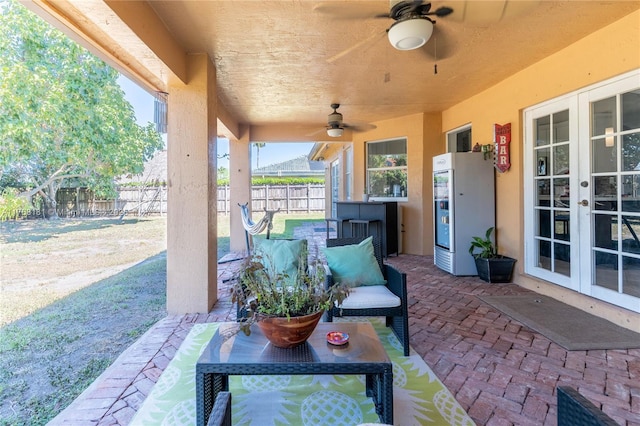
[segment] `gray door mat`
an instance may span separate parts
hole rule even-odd
[[[549,297],[535,294],[530,295],[508,296],[479,296],[480,299],[519,322],[543,335],[567,350],[591,350],[640,348],[640,334]]]

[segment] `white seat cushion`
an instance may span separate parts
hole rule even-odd
[[[399,297],[392,293],[386,286],[380,285],[376,285],[372,286],[362,286],[351,288],[351,291],[347,298],[342,303],[341,308],[348,309],[384,308],[396,307],[401,305],[401,301]]]

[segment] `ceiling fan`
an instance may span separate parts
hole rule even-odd
[[[372,124],[348,124],[343,122],[343,115],[336,110],[341,106],[337,103],[333,103],[330,107],[334,110],[328,115],[327,126],[322,130],[326,130],[327,135],[331,137],[342,137],[344,129],[349,129],[353,131],[361,131],[372,130],[376,128],[376,126]],[[312,134],[318,133],[316,131]]]
[[[424,3],[424,0],[402,0],[392,5],[389,13],[377,14],[367,14],[366,10],[358,9],[357,3],[349,4],[348,8],[341,3],[339,7],[335,5],[322,5],[315,8],[318,12],[328,14],[346,19],[354,19],[381,18],[392,19],[396,21],[386,30],[389,41],[393,47],[399,50],[412,50],[417,49],[426,44],[434,34],[440,36],[443,30],[435,27],[435,20],[431,17],[444,17],[453,13],[453,8],[443,6],[431,12],[431,2]],[[332,63],[338,59],[359,48],[377,37],[377,32],[337,54],[327,59],[327,63]],[[440,52],[425,52],[436,58],[444,58],[449,56],[451,52],[447,47],[447,40],[439,40]]]
[[[416,49],[424,45],[431,37],[433,33],[435,21],[429,16],[445,17],[453,12],[452,8],[444,6],[439,8],[431,12],[431,3],[424,3],[423,0],[404,0],[397,3],[392,6],[389,14],[383,14],[375,16],[378,18],[390,18],[395,21],[387,31],[388,38],[393,47],[399,50],[411,50]]]

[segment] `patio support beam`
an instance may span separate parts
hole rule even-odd
[[[217,299],[217,154],[216,146],[217,128],[216,74],[214,63],[206,54],[188,55],[187,64],[187,83],[172,75],[169,80],[168,153],[168,204],[167,229],[167,309],[169,314],[208,313]]]
[[[230,248],[231,252],[242,252],[246,250],[246,242],[245,231],[242,221],[241,214],[238,204],[249,203],[249,209],[251,212],[251,187],[250,134],[248,126],[240,126],[240,137],[234,140],[230,138],[229,143],[230,157],[229,155],[230,179]]]
[[[218,100],[217,108],[218,116],[218,134],[220,137],[224,137],[230,140],[233,139],[238,139],[242,136],[240,134],[241,130],[239,124],[235,118],[233,117],[220,100]]]
[[[186,52],[169,31],[161,20],[156,14],[151,5],[145,1],[129,2],[105,0],[105,4],[115,13],[140,40],[147,47],[170,69],[172,73],[183,81],[187,78],[187,69]]]

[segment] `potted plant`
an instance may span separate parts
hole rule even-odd
[[[497,250],[491,237],[495,227],[490,227],[486,232],[484,238],[475,236],[472,239],[469,252],[474,258],[479,278],[491,283],[504,283],[511,282],[514,266],[516,259],[497,254]]]
[[[350,291],[347,285],[338,285],[325,289],[325,280],[326,274],[324,266],[316,259],[307,267],[307,251],[305,247],[300,256],[295,272],[287,272],[275,267],[278,262],[265,253],[257,251],[245,261],[232,289],[232,300],[238,304],[239,320],[241,324],[240,329],[249,335],[251,325],[256,323],[271,343],[275,346],[285,348],[296,346],[306,341],[313,331],[325,311],[335,304],[341,305]]]

